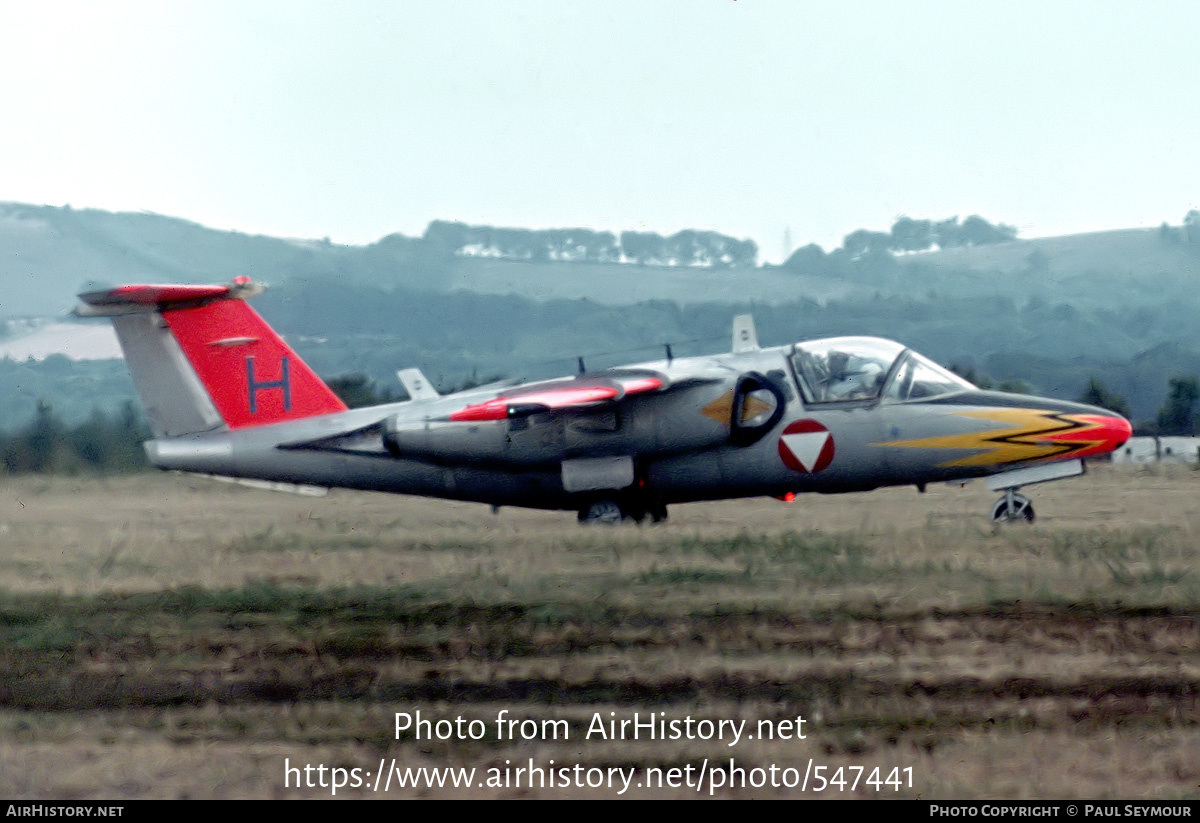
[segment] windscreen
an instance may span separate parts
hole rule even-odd
[[[960,391],[976,389],[971,383],[934,363],[921,355],[910,351],[907,355],[904,363],[886,390],[885,399],[896,402],[929,398]]]

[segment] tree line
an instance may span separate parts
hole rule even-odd
[[[630,262],[645,265],[725,267],[754,267],[757,263],[758,247],[752,239],[741,240],[713,231],[683,230],[669,236],[648,232],[624,231],[618,237],[611,232],[580,228],[538,230],[469,225],[459,222],[437,220],[430,223],[421,240],[442,256],[475,256],[534,262]]]
[[[538,230],[471,225],[455,221],[432,220],[420,241],[437,257],[472,256],[535,262],[565,261],[570,262],[631,263],[666,266],[749,267],[757,266],[758,246],[752,239],[741,240],[718,232],[687,229],[668,236],[652,232],[624,231],[618,236],[611,232],[580,228]],[[888,232],[860,229],[846,235],[840,248],[830,253],[856,260],[873,255],[913,252],[1009,242],[1017,238],[1017,229],[1004,224],[994,224],[976,214],[961,221],[956,216],[941,220],[916,219],[905,216],[899,218]],[[782,267],[791,269],[806,269],[827,256],[821,247],[811,243],[793,253]]]
[[[960,223],[957,216],[938,221],[901,216],[888,232],[859,229],[845,236],[841,247],[828,254],[817,244],[809,244],[795,251],[781,266],[786,269],[809,272],[827,268],[827,258],[857,261],[883,255],[924,251],[936,248],[943,249],[986,245],[1014,241],[1017,237],[1017,229],[1004,224],[993,224],[978,215],[971,215]]]
[[[46,473],[75,474],[89,471],[111,473],[141,470],[148,466],[141,443],[150,438],[149,429],[132,401],[126,402],[119,414],[109,415],[97,410],[85,421],[75,426],[68,426],[54,412],[49,404],[43,401],[38,403],[33,419],[13,432],[0,432],[0,466],[6,474]]]
[[[1194,436],[1200,428],[1195,408],[1200,398],[1200,381],[1195,375],[1171,377],[1168,381],[1168,391],[1166,399],[1153,420],[1143,420],[1135,423],[1135,434],[1147,436]],[[1099,378],[1093,376],[1078,401],[1110,410],[1132,420],[1130,408],[1124,397],[1109,390]]]

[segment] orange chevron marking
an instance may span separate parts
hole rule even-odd
[[[701,414],[723,425],[729,425],[732,417],[732,407],[734,394],[733,390],[729,390],[699,410]],[[742,414],[742,421],[746,422],[761,414],[771,410],[772,406],[751,395],[745,399]]]

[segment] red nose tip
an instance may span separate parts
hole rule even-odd
[[[1075,458],[1104,455],[1116,450],[1125,444],[1132,435],[1132,427],[1128,420],[1118,415],[1105,414],[1073,416],[1079,421],[1088,424],[1081,428],[1062,433],[1052,438],[1056,442],[1072,442],[1082,444],[1083,448],[1071,452],[1068,457]]]
[[[1127,442],[1132,435],[1132,427],[1129,421],[1122,417],[1108,417],[1110,431],[1112,431],[1115,442],[1113,449],[1119,448]]]

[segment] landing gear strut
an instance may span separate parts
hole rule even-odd
[[[987,483],[990,490],[1003,492],[1004,496],[995,503],[991,510],[991,520],[996,523],[1013,522],[1021,522],[1032,523],[1035,518],[1034,510],[1029,499],[1016,491],[1024,486],[1081,475],[1086,471],[1082,459],[1070,460],[1036,464],[1003,472],[989,477]]]
[[[1030,499],[1010,488],[1005,490],[1005,495],[994,504],[991,511],[991,518],[993,522],[1001,523],[1006,522],[1025,522],[1032,523],[1035,518],[1035,512]]]

